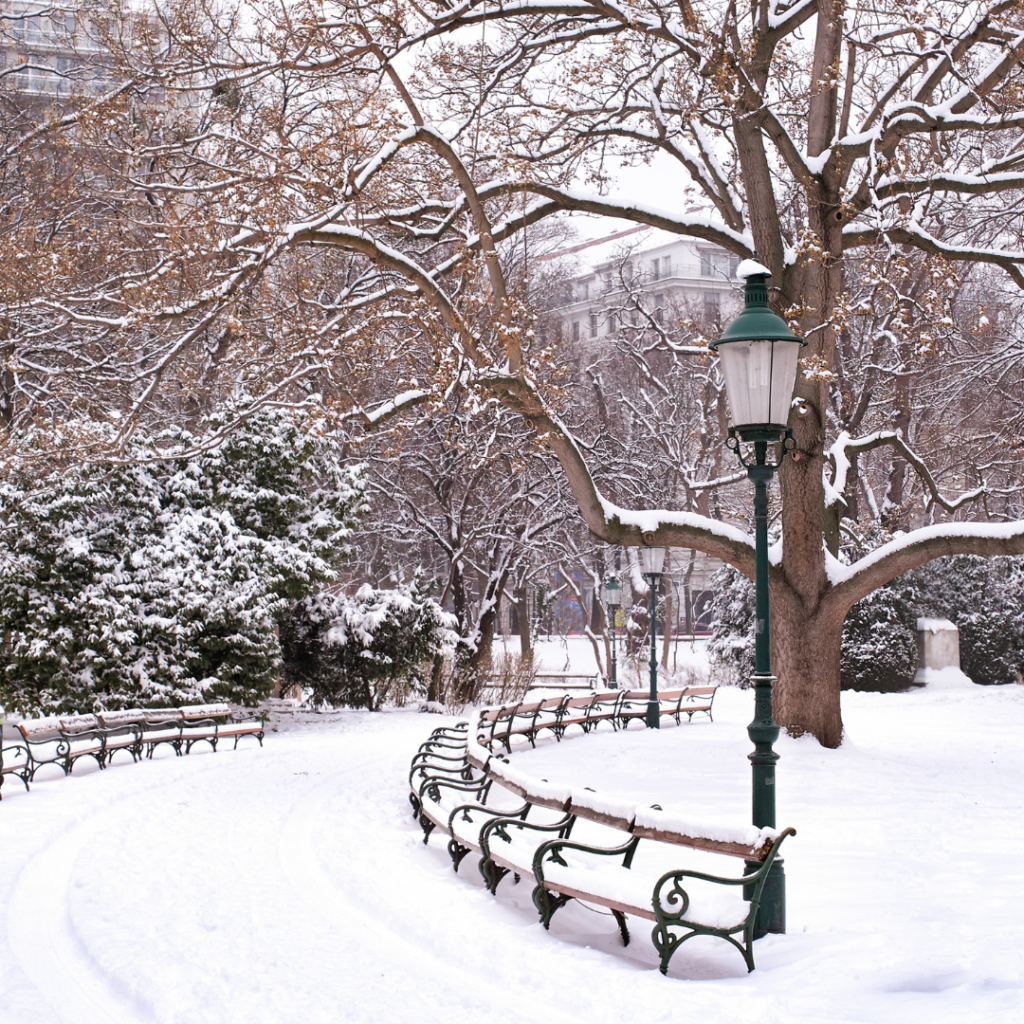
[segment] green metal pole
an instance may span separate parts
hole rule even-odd
[[[758,827],[776,827],[775,766],[780,756],[772,749],[780,730],[773,717],[772,696],[775,679],[771,670],[768,577],[768,486],[773,474],[773,467],[767,464],[767,441],[755,441],[755,465],[748,467],[748,476],[755,486],[754,505],[756,576],[755,670],[751,680],[755,696],[754,718],[748,727],[748,734],[755,748],[748,756],[752,766],[752,802],[753,824]],[[785,932],[785,882],[782,862],[777,860],[765,882],[754,935]],[[748,862],[751,870],[756,870],[757,862]]]
[[[610,605],[611,617],[611,645],[612,651],[611,680],[613,688],[617,688],[617,665],[616,642],[616,622],[618,606],[613,604]]]
[[[653,574],[648,577],[650,583],[651,597],[650,604],[650,635],[651,639],[650,658],[650,691],[646,714],[646,724],[648,728],[660,728],[660,707],[657,690],[656,616],[656,604],[657,600],[656,587],[658,576]]]

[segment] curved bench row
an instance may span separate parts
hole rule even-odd
[[[568,695],[530,702],[522,701],[484,710],[481,720],[490,747],[499,742],[511,753],[513,739],[522,738],[534,745],[537,735],[544,730],[550,730],[559,740],[571,726],[579,726],[586,733],[604,722],[611,724],[613,729],[626,728],[632,720],[645,720],[649,699],[648,691],[616,690],[590,693],[587,697],[572,698]],[[659,695],[659,712],[661,716],[670,716],[679,724],[684,714],[690,722],[695,714],[705,714],[711,721],[716,686],[690,687],[664,692]]]
[[[753,942],[759,935],[757,913],[765,880],[784,840],[795,831],[701,824],[661,805],[640,806],[584,788],[571,787],[533,778],[510,764],[505,752],[493,753],[491,744],[506,747],[502,737],[494,738],[495,708],[488,708],[471,720],[435,730],[413,757],[410,772],[410,802],[424,832],[425,844],[434,830],[448,836],[448,849],[455,871],[470,853],[480,854],[479,871],[492,894],[506,875],[534,880],[532,899],[546,929],[557,909],[574,899],[608,908],[615,917],[625,944],[629,942],[627,915],[654,921],[652,937],[663,974],[679,945],[696,935],[712,935],[732,943],[741,953],[749,971],[754,969]],[[690,848],[695,859],[742,858],[745,867],[739,877],[703,869],[706,865],[679,867],[681,848]]]
[[[21,779],[27,790],[41,767],[55,764],[66,775],[70,774],[76,761],[84,757],[94,759],[102,770],[120,750],[127,751],[135,762],[145,755],[151,758],[158,745],[169,744],[177,755],[188,754],[196,743],[209,743],[215,751],[219,742],[232,739],[235,747],[243,736],[254,736],[261,745],[264,737],[264,718],[236,717],[226,703],[164,709],[134,709],[85,715],[59,716],[24,721],[4,727],[16,733],[12,743],[5,741],[0,750],[0,777],[13,775]]]

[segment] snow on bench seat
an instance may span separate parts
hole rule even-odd
[[[569,862],[567,866],[546,862],[543,867],[544,887],[586,902],[592,902],[652,921],[657,919],[652,904],[652,893],[660,874],[654,874],[638,865],[628,868],[605,857],[588,857],[583,853],[573,858],[573,851],[566,851],[563,855]],[[727,888],[711,882],[686,878],[686,892],[690,900],[686,914],[687,919],[709,927],[730,929],[741,926],[749,914],[750,906],[742,897],[742,886]]]

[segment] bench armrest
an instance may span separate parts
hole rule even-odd
[[[489,845],[492,834],[496,834],[507,842],[511,842],[507,829],[511,827],[543,833],[550,832],[555,832],[559,834],[559,838],[568,838],[576,819],[575,815],[570,812],[556,822],[545,824],[530,822],[518,817],[505,814],[494,818],[483,826],[480,835],[481,851],[486,861],[490,858]]]
[[[464,781],[442,778],[428,778],[420,785],[418,796],[422,803],[425,794],[430,800],[436,803],[440,802],[441,796],[440,792],[442,788],[475,795],[481,802],[485,801],[493,781],[488,776],[483,776],[478,780]]]
[[[469,803],[457,806],[449,815],[447,824],[449,834],[453,834],[454,819],[461,814],[465,821],[472,821],[468,814],[472,811],[478,811],[487,813],[493,817],[498,814],[503,817],[517,817],[523,820],[533,805],[529,802],[525,802],[520,808],[498,812],[494,808],[483,804]]]
[[[543,864],[546,857],[550,862],[564,866],[568,866],[561,856],[561,851],[569,849],[600,856],[610,856],[623,855],[623,867],[630,868],[635,851],[640,840],[640,836],[633,836],[627,842],[615,847],[598,847],[566,839],[556,839],[542,844],[535,852],[533,862],[533,875],[539,885],[544,885]]]
[[[685,918],[691,898],[681,884],[684,877],[729,886],[752,886],[750,902],[750,912],[743,924],[728,930],[735,931],[752,929],[765,881],[780,847],[787,836],[797,834],[793,828],[786,828],[776,839],[764,860],[755,872],[739,877],[725,877],[687,869],[678,869],[665,873],[655,885],[652,899],[655,913],[660,927],[670,924],[692,925]],[[706,928],[704,930],[716,933],[723,931]]]

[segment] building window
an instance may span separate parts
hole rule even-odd
[[[732,280],[739,265],[739,259],[725,252],[710,250],[700,250],[701,266],[701,276],[708,277],[718,277]]]
[[[576,320],[572,322],[572,340],[577,343],[580,339],[580,322]]]
[[[657,323],[663,324],[664,320],[664,309],[665,297],[664,293],[658,293],[654,295],[655,306],[654,317]]]
[[[660,280],[660,264],[661,262],[659,258],[652,259],[651,267],[652,265],[652,274],[653,280]]]
[[[598,334],[598,315],[595,313],[590,313],[589,320],[590,338],[596,338]]]
[[[716,291],[708,291],[703,294],[704,308],[704,315],[706,320],[718,320],[720,313],[720,293]]]

